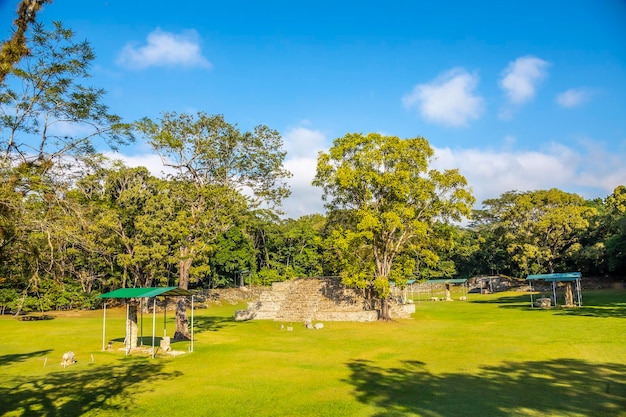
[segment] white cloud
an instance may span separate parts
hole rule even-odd
[[[315,155],[320,150],[324,149],[326,146],[326,139],[324,134],[317,130],[309,129],[301,126],[290,129],[283,135],[284,143],[284,147],[287,152],[287,158],[308,155]]]
[[[547,76],[547,72],[548,62],[532,56],[527,56],[518,58],[509,64],[507,68],[503,71],[500,86],[505,92],[511,103],[516,104],[522,104],[533,99],[535,95],[537,84]]]
[[[565,91],[557,95],[556,100],[557,104],[565,108],[570,108],[577,107],[583,104],[588,101],[591,97],[592,93],[590,90],[583,88],[573,88]]]
[[[137,167],[142,166],[148,169],[153,176],[158,177],[165,177],[166,174],[173,174],[176,172],[170,167],[165,167],[162,162],[161,158],[155,153],[149,152],[142,154],[133,155],[131,156],[116,152],[104,152],[104,155],[111,160],[119,160],[129,167]]]
[[[446,125],[457,126],[466,126],[469,120],[478,119],[484,111],[484,101],[482,97],[473,94],[478,82],[478,75],[468,73],[464,68],[455,68],[441,75],[429,83],[416,85],[412,92],[404,96],[402,100],[406,107],[417,107],[422,116],[429,121]]]
[[[152,66],[175,66],[209,68],[212,67],[210,63],[202,54],[199,43],[198,35],[195,30],[189,30],[180,34],[168,33],[157,28],[148,35],[146,44],[142,46],[131,43],[127,44],[122,50],[118,58],[118,64],[133,69],[143,69]]]
[[[284,165],[293,175],[288,181],[291,191],[291,196],[284,202],[283,207],[287,217],[293,218],[297,218],[307,214],[318,213],[324,213],[325,209],[322,199],[322,191],[319,187],[314,187],[311,183],[316,173],[317,157],[298,157],[286,160]]]
[[[502,193],[513,190],[524,191],[542,189],[558,188],[568,192],[576,192],[587,198],[604,197],[610,194],[617,185],[624,184],[626,180],[626,168],[622,162],[626,155],[617,155],[605,150],[596,142],[589,142],[584,148],[576,149],[560,144],[552,144],[540,150],[530,151],[516,151],[508,149],[496,150],[435,148],[437,160],[433,164],[433,168],[444,169],[458,168],[474,191],[478,207],[486,199],[499,197]]]
[[[294,175],[287,181],[291,190],[291,195],[284,203],[283,208],[286,213],[287,217],[297,218],[303,215],[314,213],[324,213],[321,189],[312,186],[311,183],[316,173],[317,159],[318,152],[328,148],[325,135],[319,131],[300,126],[288,130],[283,136],[285,149],[287,154],[284,166]]]

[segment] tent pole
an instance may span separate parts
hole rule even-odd
[[[154,359],[155,355],[155,338],[156,318],[156,297],[154,297],[153,308],[153,312],[152,333],[152,359]]]
[[[529,281],[530,291],[530,307],[532,308],[534,307],[533,298],[533,292],[532,281]]]
[[[581,283],[580,279],[576,279],[577,294],[579,307],[583,306],[582,305],[582,298]]]
[[[163,328],[163,335],[164,337],[167,336],[166,329],[166,319],[167,301],[167,297],[164,297],[164,311]]]
[[[143,346],[143,298],[140,298],[140,305],[139,307],[141,312],[140,319],[141,324],[140,325],[140,346]]]
[[[102,340],[102,351],[105,351],[105,347],[106,331],[106,301],[104,301],[103,312],[103,321]]]
[[[552,282],[553,291],[554,303],[555,308],[557,305],[557,301],[556,286],[556,282],[554,279]]]
[[[129,353],[130,347],[130,337],[131,339],[130,331],[129,310],[129,303],[127,300],[126,307],[127,305],[126,324],[126,337],[125,341],[126,349],[126,355],[130,354]]]

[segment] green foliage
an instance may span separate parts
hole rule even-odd
[[[258,126],[251,132],[242,132],[234,125],[227,123],[221,115],[210,116],[200,111],[195,115],[171,113],[164,113],[158,123],[146,118],[136,123],[135,127],[145,136],[153,147],[162,157],[166,165],[176,169],[181,177],[198,184],[211,184],[238,190],[251,190],[256,199],[250,202],[256,206],[261,203],[267,204],[273,207],[290,194],[284,181],[291,174],[282,168],[282,163],[286,153],[282,149],[282,140],[277,131],[272,130],[265,126]]]
[[[270,285],[274,282],[280,282],[285,280],[285,276],[281,276],[279,272],[273,269],[263,268],[256,273],[253,277],[253,281],[252,282],[256,285]]]
[[[578,243],[583,233],[587,232],[590,222],[597,213],[595,208],[587,204],[583,198],[576,194],[568,193],[556,189],[525,192],[507,192],[497,199],[487,200],[483,203],[488,209],[478,214],[477,230],[488,244],[483,247],[488,251],[494,248],[505,249],[512,262],[507,265],[504,264],[506,258],[502,252],[496,251],[497,259],[492,254],[489,264],[496,264],[509,273],[522,275],[535,273],[554,272],[565,260],[566,255],[573,256],[580,247]]]
[[[35,23],[36,16],[44,3],[51,3],[53,0],[21,0],[18,7],[17,13],[17,17],[14,21],[15,30],[9,40],[2,42],[0,53],[0,83],[2,83],[6,77],[17,63],[25,56],[29,55],[30,51],[26,43],[26,33],[29,27]]]
[[[434,152],[426,140],[420,137],[405,139],[372,133],[366,135],[352,134],[336,139],[328,153],[321,152],[318,158],[317,171],[313,184],[323,189],[323,197],[334,221],[334,230],[330,235],[331,242],[341,257],[342,275],[347,283],[363,288],[370,286],[381,300],[387,299],[390,275],[399,276],[406,267],[400,266],[399,271],[393,272],[393,268],[406,263],[396,263],[396,258],[408,250],[417,258],[421,258],[437,238],[431,231],[439,224],[460,220],[469,214],[473,199],[464,177],[457,170],[437,171],[428,167]]]
[[[12,288],[0,288],[0,314],[5,314],[5,312],[14,310],[17,306],[17,302],[18,294],[16,290]]]
[[[73,168],[77,161],[89,167],[94,161],[96,140],[100,140],[114,149],[133,140],[129,126],[123,123],[120,117],[109,113],[107,106],[103,104],[104,90],[82,85],[79,81],[89,77],[89,68],[95,56],[88,42],[77,43],[73,39],[74,33],[59,22],[54,22],[52,30],[47,30],[42,24],[35,24],[28,40],[28,46],[31,52],[18,67],[13,68],[7,82],[0,84],[0,105],[2,112],[0,124],[3,134],[0,138],[1,160],[3,164],[12,161],[14,167],[20,163],[39,168],[38,172],[42,174],[52,169],[58,171]],[[61,130],[57,125],[68,125],[81,134],[69,134]],[[66,178],[71,175],[71,171],[64,171],[62,177]]]

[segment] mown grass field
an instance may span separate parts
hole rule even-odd
[[[296,322],[292,332],[280,331],[280,324],[269,321],[233,322],[232,314],[243,305],[213,306],[195,313],[195,349],[192,354],[152,359],[146,354],[125,355],[124,350],[102,351],[102,311],[55,314],[52,320],[20,321],[10,316],[0,317],[0,415],[8,416],[458,416],[626,416],[626,290],[584,292],[583,308],[542,310],[529,308],[529,295],[514,292],[485,295],[472,294],[467,302],[420,302],[412,319],[383,323],[326,323],[323,330],[308,330]],[[125,309],[108,309],[107,314],[107,340],[117,340],[115,348],[123,347]],[[74,351],[78,362],[64,369],[59,363],[65,351]],[[144,316],[144,336],[151,334],[151,316]],[[187,351],[188,343],[173,343],[175,350]],[[173,313],[169,313],[167,328],[173,333]],[[162,335],[163,318],[159,315],[156,327]]]

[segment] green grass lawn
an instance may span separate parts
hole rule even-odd
[[[279,323],[268,321],[233,322],[232,314],[245,306],[215,306],[195,312],[195,351],[190,354],[152,359],[146,354],[124,355],[123,347],[125,309],[107,309],[107,340],[116,340],[113,351],[102,353],[102,312],[60,313],[50,320],[24,321],[0,316],[0,416],[411,416],[626,416],[626,291],[585,291],[583,308],[542,310],[529,308],[529,295],[511,292],[488,295],[471,294],[467,302],[420,302],[412,319],[383,323],[344,323],[326,322],[323,330],[308,330],[300,323],[293,323],[293,332],[281,331]],[[60,367],[62,353],[72,350],[79,362],[67,368]],[[151,335],[152,317],[144,316],[144,335]],[[168,334],[174,333],[173,313],[168,313]],[[189,343],[174,343],[172,348],[186,352]],[[157,317],[158,334],[162,335],[163,317]]]

